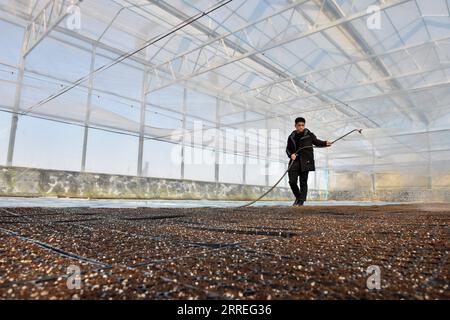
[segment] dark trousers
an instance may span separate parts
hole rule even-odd
[[[294,162],[288,173],[289,180],[289,184],[295,197],[301,200],[302,201],[306,201],[308,189],[308,183],[307,185],[309,171],[301,172],[301,168],[300,161],[298,160]],[[300,181],[300,190],[297,183],[297,182],[298,178]]]

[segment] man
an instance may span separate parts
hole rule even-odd
[[[295,129],[288,138],[287,143],[286,152],[290,160],[289,164],[293,163],[288,173],[289,179],[289,184],[296,199],[293,205],[296,206],[302,206],[306,200],[307,196],[308,187],[307,183],[309,171],[315,171],[314,153],[312,146],[324,147],[328,147],[333,144],[329,141],[323,141],[318,139],[312,132],[305,128],[305,119],[301,117],[295,118]],[[300,190],[297,184],[297,179],[300,178]],[[304,148],[301,150],[297,152],[298,148]]]

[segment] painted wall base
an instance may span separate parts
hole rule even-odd
[[[219,200],[251,200],[256,198],[266,191],[268,187],[263,186],[220,183],[186,180],[154,178],[118,175],[74,172],[16,167],[0,167],[0,196],[25,197],[57,197],[107,199],[196,199]],[[412,202],[450,202],[450,188],[439,188],[435,189],[419,188],[410,189],[406,188],[399,189],[384,189],[373,192],[362,189],[357,190],[321,191],[309,190],[308,200],[367,201]],[[294,200],[289,188],[280,187],[272,191],[264,200]]]
[[[31,197],[61,197],[107,199],[195,199],[222,200],[248,200],[255,199],[268,189],[264,186],[258,186],[185,180],[153,178],[130,176],[62,171],[15,167],[0,167],[0,196]],[[266,200],[290,200],[292,197],[289,188],[277,188],[267,196]]]

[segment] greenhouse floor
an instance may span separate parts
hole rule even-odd
[[[420,204],[375,206],[308,206],[297,208],[282,206],[267,206],[242,208],[0,208],[0,299],[294,299],[450,299],[449,229],[450,221],[450,205],[440,204],[421,205]],[[381,288],[368,290],[368,266],[378,266],[380,270]],[[74,267],[82,271],[78,283],[72,272]]]

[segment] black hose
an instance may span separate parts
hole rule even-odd
[[[263,198],[273,190],[282,180],[289,171],[292,166],[294,162],[295,161],[291,161],[291,162],[287,169],[286,170],[277,182],[269,189],[266,192],[256,199],[250,202],[243,205],[236,207],[238,208],[242,208],[250,206]],[[361,134],[362,133],[362,129],[354,129],[343,135],[335,140],[331,142],[331,145],[356,131],[360,133]],[[313,145],[309,146],[304,146],[299,148],[299,149],[294,153],[298,155],[299,152],[304,149],[309,148],[324,148],[322,147],[311,146]]]

